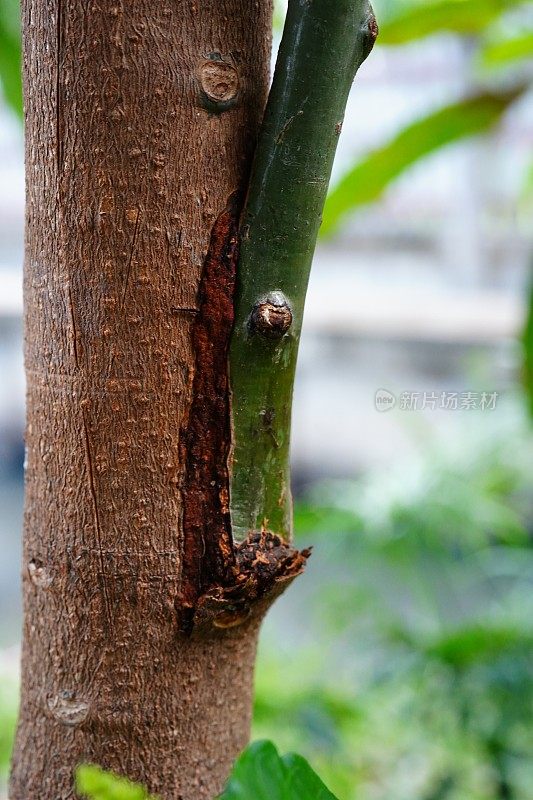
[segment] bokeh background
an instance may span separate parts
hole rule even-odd
[[[381,0],[375,3],[382,30],[379,44],[360,72],[350,98],[310,286],[294,406],[293,458],[297,540],[315,548],[307,572],[278,603],[263,627],[258,668],[254,734],[304,754],[342,800],[527,800],[533,796],[533,399],[533,322],[530,283],[533,254],[533,10],[530,3],[495,0]],[[16,710],[20,623],[19,565],[22,509],[24,392],[21,338],[21,278],[24,201],[17,0],[0,0],[0,663],[0,798],[3,794]],[[278,37],[285,8],[278,3],[275,29]]]

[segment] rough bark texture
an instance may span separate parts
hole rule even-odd
[[[72,770],[79,761],[93,761],[143,782],[164,800],[198,800],[215,796],[248,735],[256,635],[265,601],[253,613],[242,599],[244,583],[257,599],[301,569],[301,557],[283,552],[273,566],[270,555],[281,544],[267,534],[235,553],[228,543],[230,572],[215,589],[202,577],[184,580],[183,569],[204,551],[184,536],[184,495],[192,484],[189,434],[203,417],[195,393],[206,389],[196,375],[202,331],[197,322],[203,294],[198,292],[213,228],[234,192],[242,191],[266,97],[271,10],[269,0],[114,0],[24,0],[27,197],[27,233],[25,274],[27,399],[28,403],[24,573],[25,620],[22,670],[22,703],[11,785],[10,800],[63,800],[73,797]],[[185,636],[178,620],[184,594],[196,601],[202,592],[197,629]],[[217,431],[217,452],[227,457],[226,427]],[[189,492],[190,532],[199,513]],[[246,573],[254,559],[262,564],[260,577]],[[223,482],[213,488],[219,499],[225,490]],[[212,479],[219,481],[219,458]]]

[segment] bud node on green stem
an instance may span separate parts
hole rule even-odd
[[[256,303],[252,311],[250,318],[250,332],[258,334],[268,339],[279,340],[290,330],[293,320],[292,310],[288,301],[282,292],[276,292],[271,293]]]

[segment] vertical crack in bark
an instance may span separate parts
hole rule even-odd
[[[121,312],[123,311],[127,294],[129,283],[133,259],[134,258],[137,240],[140,213],[140,209],[136,209],[136,213],[135,222],[131,245],[124,283],[124,284],[120,307]]]
[[[178,599],[182,628],[189,631],[198,597],[214,584],[228,583],[235,563],[230,521],[228,460],[231,441],[228,369],[228,352],[234,317],[234,299],[240,205],[240,195],[236,192],[229,199],[226,207],[214,223],[198,294],[198,311],[193,330],[193,345],[196,359],[192,390],[192,402],[185,428],[182,432],[180,444],[185,471],[182,487],[183,505],[183,538],[180,595]]]
[[[58,184],[59,186],[60,174],[62,167],[62,153],[61,126],[60,81],[61,50],[62,44],[62,0],[57,0],[57,38],[56,45],[57,49],[56,60],[56,158],[58,178]]]
[[[78,337],[77,328],[74,309],[70,281],[69,281],[67,289],[69,310],[71,320],[73,336],[73,352],[75,365],[76,369],[79,369],[78,340],[77,342]]]
[[[84,410],[82,408],[82,420],[87,461],[87,468],[89,489],[93,508],[94,524],[100,565],[102,576],[102,591],[107,619],[108,619],[109,629],[113,630],[113,622],[111,612],[111,608],[107,586],[107,581],[103,554],[100,519],[98,505],[98,501],[94,478],[93,463],[88,428]]]

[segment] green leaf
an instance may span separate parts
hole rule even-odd
[[[128,780],[106,771],[96,765],[80,765],[76,771],[76,791],[83,797],[93,800],[154,800],[143,787]]]
[[[250,745],[242,754],[237,761],[220,800],[336,800],[333,794],[329,791],[309,765],[301,756],[289,754],[281,758],[271,741],[259,741]]]
[[[334,796],[327,788],[303,757],[293,753],[290,753],[283,757],[283,762],[288,774],[288,797],[292,800],[335,800]]]
[[[22,116],[21,54],[19,16],[19,6],[17,0],[2,0],[0,7],[0,81],[5,98],[18,115]]]
[[[384,146],[370,153],[348,171],[334,188],[327,199],[323,216],[322,235],[331,233],[338,225],[343,216],[357,207],[376,200],[390,183],[409,167],[425,156],[453,142],[489,130],[522,92],[514,90],[504,93],[481,93],[440,109],[410,124]]]
[[[285,767],[274,745],[268,741],[259,741],[250,745],[241,755],[236,762],[226,787],[221,796],[221,800],[288,800],[286,789],[286,782],[287,778]]]
[[[504,11],[515,6],[524,4],[522,0],[437,0],[431,3],[420,3],[411,4],[395,13],[380,25],[379,43],[389,45],[403,44],[438,33],[449,32],[470,35],[482,32],[490,24]]]
[[[479,59],[482,66],[489,67],[500,67],[533,56],[533,30],[523,31],[512,38],[503,39],[495,41],[489,41],[482,46],[479,53]]]

